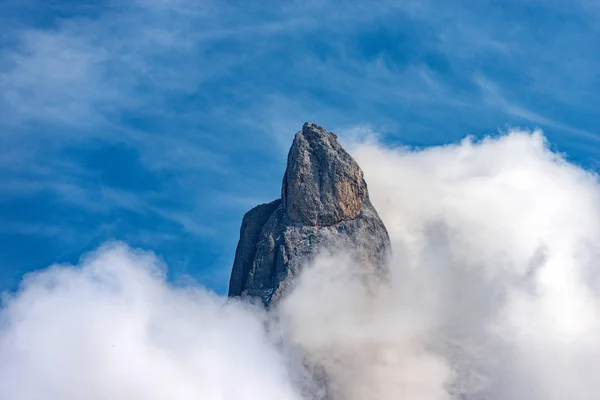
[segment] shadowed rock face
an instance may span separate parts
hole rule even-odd
[[[260,297],[267,305],[280,299],[302,267],[322,251],[334,251],[340,249],[377,274],[385,272],[390,243],[387,231],[370,201],[363,173],[357,163],[337,142],[337,136],[308,121],[296,135],[288,155],[287,166],[282,185],[282,199],[255,207],[244,216],[230,281],[229,296],[245,296]]]

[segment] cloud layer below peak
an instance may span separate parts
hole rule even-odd
[[[334,400],[449,399],[546,399],[559,398],[594,399],[600,389],[593,373],[600,367],[600,281],[597,267],[600,250],[600,185],[596,176],[569,163],[550,150],[541,132],[513,131],[499,137],[419,150],[385,148],[374,142],[354,144],[350,150],[364,169],[372,200],[391,233],[394,254],[390,284],[368,291],[356,274],[358,267],[341,256],[325,257],[306,267],[289,297],[271,315],[252,305],[225,300],[195,285],[174,285],[165,279],[166,267],[155,255],[112,242],[85,256],[77,266],[57,265],[25,276],[19,291],[6,297],[0,316],[0,397],[17,400],[121,399],[139,398],[156,399],[321,399],[324,384]],[[322,366],[329,378],[312,380],[301,360],[317,375]]]

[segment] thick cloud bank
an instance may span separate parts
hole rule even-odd
[[[446,357],[455,373],[454,389],[478,399],[596,399],[600,390],[600,382],[593,376],[600,367],[600,187],[597,177],[576,167],[550,151],[541,132],[527,133],[514,131],[502,137],[475,143],[467,139],[458,145],[434,148],[419,152],[382,149],[372,145],[361,145],[356,150],[357,159],[364,167],[374,202],[390,231],[395,252],[393,288],[401,306],[429,323],[430,344]]]
[[[78,267],[54,266],[40,273],[26,277],[20,292],[6,303],[2,316],[2,332],[0,338],[0,398],[15,400],[101,400],[236,399],[285,400],[300,399],[292,388],[284,360],[264,331],[265,313],[239,303],[229,304],[201,289],[172,287],[165,283],[164,270],[155,257],[117,244],[106,246],[87,256]]]
[[[373,202],[390,231],[394,254],[390,281],[377,287],[363,284],[360,268],[339,255],[326,255],[305,269],[294,290],[271,316],[252,306],[219,298],[198,287],[175,287],[165,281],[164,267],[154,256],[114,243],[86,256],[78,266],[55,266],[26,277],[18,294],[6,297],[0,318],[0,398],[13,400],[138,399],[171,400],[320,399],[324,384],[333,400],[552,399],[596,400],[600,382],[595,376],[600,367],[600,271],[596,265],[600,255],[600,185],[596,177],[550,152],[541,133],[512,132],[498,138],[415,151],[383,148],[375,143],[357,144],[351,151],[364,170]],[[318,378],[311,382],[300,358]]]

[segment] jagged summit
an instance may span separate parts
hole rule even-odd
[[[347,152],[339,145],[336,135],[313,123],[307,122],[296,135],[288,155],[287,166],[282,185],[282,197],[284,210],[290,221],[310,226],[329,226],[356,218],[360,213],[364,201],[367,195],[367,191],[362,172],[357,164]]]
[[[302,127],[302,130],[298,133],[302,133],[308,141],[315,140],[325,137],[331,139],[337,140],[337,135],[331,132],[329,132],[319,125],[312,122],[305,122]]]
[[[387,231],[370,201],[362,171],[356,162],[339,144],[336,135],[313,123],[307,121],[296,134],[288,155],[286,171],[283,178],[281,199],[255,207],[244,216],[230,281],[229,296],[259,296],[267,304],[281,297],[305,263],[310,261],[323,249],[343,248],[359,261],[380,270],[384,268],[390,245]]]

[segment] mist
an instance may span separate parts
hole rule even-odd
[[[570,163],[550,148],[541,132],[512,131],[476,142],[468,137],[460,143],[424,149],[388,148],[371,139],[353,144],[349,150],[364,171],[372,201],[390,233],[393,253],[388,281],[376,286],[364,284],[360,267],[344,257],[344,249],[334,248],[305,267],[290,294],[269,313],[258,306],[220,297],[196,284],[176,285],[166,280],[166,266],[153,253],[130,248],[123,243],[108,243],[82,258],[78,265],[55,265],[25,276],[17,293],[5,295],[0,316],[0,398],[13,400],[126,399],[168,400],[323,399],[326,386],[331,400],[552,399],[596,399],[600,386],[594,374],[600,366],[600,273],[595,263],[600,253],[600,186],[597,176]]]

